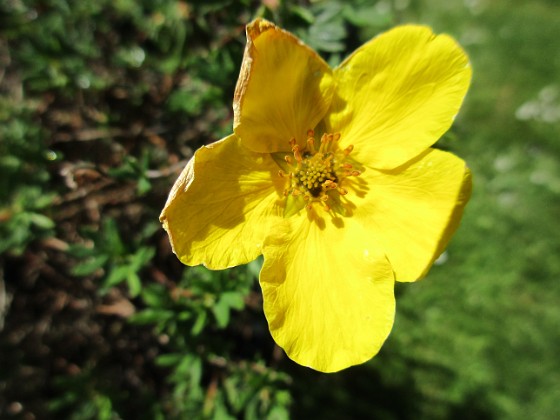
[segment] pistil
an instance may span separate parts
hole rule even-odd
[[[289,184],[284,192],[284,196],[302,197],[307,210],[311,210],[315,204],[319,204],[325,211],[330,212],[333,202],[340,202],[340,196],[348,195],[348,190],[341,185],[347,177],[360,175],[360,171],[354,169],[348,158],[353,149],[353,144],[343,150],[339,148],[340,133],[326,133],[322,135],[317,150],[314,130],[308,130],[307,135],[306,147],[302,150],[294,138],[289,141],[293,155],[287,155],[283,158],[289,166],[289,173],[282,171],[278,172],[280,176],[289,178]]]

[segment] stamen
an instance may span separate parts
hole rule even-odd
[[[328,180],[323,183],[323,187],[327,189],[333,189],[337,188],[337,184],[334,182],[330,180]]]
[[[323,153],[324,152],[327,140],[327,134],[323,134],[320,141],[320,146],[319,153]]]
[[[302,159],[301,153],[300,152],[299,145],[295,144],[297,145],[292,146],[294,147],[292,148],[295,160],[299,163],[301,163]]]
[[[313,154],[315,154],[316,153],[315,148],[315,141],[314,137],[308,137],[307,141],[307,145],[310,153]]]
[[[316,203],[320,204],[326,212],[331,212],[331,205],[335,207],[337,212],[344,208],[345,202],[340,202],[340,197],[348,194],[349,190],[342,185],[347,177],[358,176],[362,173],[354,168],[354,164],[349,161],[347,157],[353,150],[354,146],[350,145],[343,149],[339,148],[340,133],[323,133],[317,143],[314,130],[308,130],[305,144],[301,147],[294,137],[289,142],[293,155],[285,155],[284,159],[289,166],[289,174],[281,170],[278,173],[280,177],[288,179],[284,196],[290,196],[297,197],[293,203],[299,203],[310,211]]]

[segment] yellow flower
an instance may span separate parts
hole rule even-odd
[[[335,69],[331,69],[316,53],[291,34],[260,18],[247,25],[247,44],[234,99],[234,134],[197,151],[175,184],[160,218],[177,255],[186,265],[202,264],[211,269],[225,269],[265,256],[260,278],[264,301],[264,310],[273,338],[295,362],[328,373],[367,361],[377,353],[392,328],[395,308],[394,281],[413,282],[422,277],[443,250],[457,227],[471,190],[470,174],[463,161],[451,154],[431,147],[451,125],[469,86],[472,71],[465,53],[450,36],[433,34],[427,26],[401,26],[387,32],[362,46]]]

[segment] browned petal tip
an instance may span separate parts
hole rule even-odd
[[[254,39],[267,30],[275,28],[275,25],[271,22],[261,18],[257,18],[248,24],[246,27],[247,36],[252,39]]]

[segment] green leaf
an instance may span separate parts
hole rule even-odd
[[[160,355],[155,359],[155,363],[157,366],[168,367],[174,366],[178,365],[178,364],[184,356],[185,355],[183,355],[179,353],[171,353],[167,354],[164,354]]]
[[[375,6],[376,5],[356,8],[349,5],[343,9],[343,14],[344,18],[354,25],[361,27],[382,27],[390,25],[394,18],[392,10],[385,11]]]
[[[170,320],[174,317],[174,312],[170,310],[154,309],[146,309],[128,318],[128,321],[135,324],[149,324],[162,322]]]
[[[98,250],[96,250],[92,247],[88,247],[81,245],[70,245],[67,251],[68,254],[74,257],[79,258],[83,258],[88,257],[94,255],[98,253]]]
[[[155,249],[152,247],[140,247],[131,258],[130,266],[133,271],[139,271],[141,267],[147,265],[153,257],[155,253]]]
[[[231,291],[233,292],[226,292],[222,293],[220,297],[220,301],[223,301],[225,305],[231,308],[239,310],[243,309],[245,304],[244,301],[244,297],[242,293]]]
[[[185,321],[192,318],[193,313],[186,311],[182,311],[177,314],[176,315],[176,319],[180,321]]]
[[[170,303],[169,291],[166,287],[159,284],[150,284],[142,288],[141,295],[144,302],[147,306],[154,307],[163,307]]]
[[[103,235],[109,250],[116,255],[121,255],[125,252],[125,247],[120,237],[120,236],[115,219],[106,219],[103,226]]]
[[[298,5],[289,5],[289,10],[290,12],[304,20],[306,23],[311,24],[315,21],[315,17],[312,12],[305,8]]]
[[[122,265],[112,268],[109,273],[105,280],[104,285],[105,288],[109,288],[115,286],[119,284],[125,280],[129,274],[130,270],[129,266]]]
[[[38,213],[30,213],[29,217],[30,217],[31,224],[32,223],[38,227],[44,229],[51,229],[55,227],[55,223],[48,217]]]
[[[138,180],[137,186],[137,190],[139,195],[142,196],[149,192],[150,191],[152,187],[151,183],[148,178],[144,177],[140,177]]]
[[[133,298],[139,295],[142,289],[142,285],[141,281],[139,277],[136,273],[131,271],[132,272],[129,272],[126,279],[127,279],[127,284],[129,289],[129,293],[132,298]]]
[[[108,260],[108,255],[100,255],[89,259],[84,262],[77,265],[72,269],[72,274],[78,276],[84,276],[89,275],[93,273],[97,270],[105,265]]]
[[[225,328],[229,322],[230,314],[230,308],[227,301],[220,299],[216,304],[212,306],[212,311],[216,319],[219,328]]]
[[[111,400],[108,396],[99,394],[95,396],[94,401],[96,408],[97,408],[98,416],[97,415],[98,420],[110,420],[115,419]]]
[[[206,311],[201,310],[198,314],[198,316],[191,330],[192,335],[195,336],[199,335],[202,331],[205,325],[206,325],[207,315]]]

